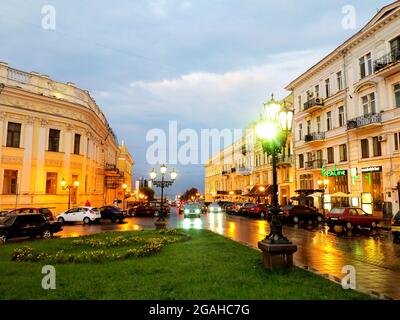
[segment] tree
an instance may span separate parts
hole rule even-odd
[[[199,192],[197,188],[192,187],[192,188],[185,191],[186,192],[182,194],[180,199],[183,200],[188,201],[186,200],[191,200],[192,196],[193,197],[197,198],[197,195]]]
[[[146,198],[150,201],[154,200],[154,196],[155,192],[152,188],[148,187],[142,187],[141,189],[140,187],[139,193],[143,194],[143,195],[148,197]]]

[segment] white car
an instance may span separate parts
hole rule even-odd
[[[89,224],[93,222],[97,221],[101,219],[101,214],[98,208],[92,207],[87,207],[83,206],[85,207],[75,207],[62,213],[56,217],[57,221],[62,222],[60,223],[68,222],[66,223],[73,222],[82,222],[85,224]]]
[[[217,203],[213,203],[208,206],[208,211],[211,213],[221,213],[222,211],[222,210],[221,206]]]

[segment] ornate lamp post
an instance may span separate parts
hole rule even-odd
[[[322,190],[322,208],[323,214],[325,217],[325,211],[324,200],[325,190],[328,188],[329,184],[329,180],[327,179],[323,180],[318,180],[318,185],[320,190]]]
[[[164,216],[164,188],[168,188],[169,187],[175,182],[177,175],[177,174],[174,169],[170,174],[171,178],[171,180],[165,180],[165,176],[167,171],[167,167],[165,165],[161,165],[160,170],[161,176],[161,180],[155,180],[157,176],[157,172],[153,169],[150,173],[150,177],[154,186],[161,188],[161,205],[160,214],[158,219],[155,223],[157,229],[162,229],[166,228],[166,224]]]
[[[276,101],[272,95],[271,100],[264,104],[265,110],[265,118],[260,121],[256,127],[256,133],[262,144],[263,151],[269,155],[272,159],[273,192],[272,195],[272,207],[270,210],[273,216],[270,227],[271,231],[269,235],[263,240],[259,242],[259,248],[264,252],[264,265],[269,268],[284,267],[291,267],[293,263],[292,258],[292,254],[297,250],[297,246],[293,245],[287,238],[283,236],[282,229],[282,225],[278,215],[281,211],[278,202],[277,160],[277,155],[280,154],[286,145],[288,137],[292,129],[293,117],[293,112],[280,102]]]
[[[61,182],[61,186],[63,190],[64,190],[68,189],[68,210],[70,209],[71,195],[71,189],[77,189],[79,186],[79,181],[74,181],[73,184],[71,184],[67,185],[67,183],[64,178],[63,178]]]

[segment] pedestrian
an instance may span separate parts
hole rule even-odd
[[[90,207],[91,205],[90,201],[87,199],[85,203],[85,206]]]

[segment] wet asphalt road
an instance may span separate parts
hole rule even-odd
[[[395,299],[400,299],[400,244],[393,244],[390,232],[382,230],[362,232],[358,234],[344,236],[329,232],[326,227],[316,225],[314,226],[284,226],[284,235],[299,247],[294,256],[294,262],[298,266],[311,268],[315,272],[333,276],[341,279],[344,275],[341,269],[347,265],[355,266],[357,274],[356,279],[358,288],[367,291],[374,291]],[[201,229],[207,229],[235,240],[257,248],[257,243],[269,233],[269,225],[267,221],[227,215],[223,213],[215,214],[208,214],[196,219],[185,219],[173,211],[168,218],[168,228]],[[123,224],[116,224],[106,223],[91,225],[84,225],[80,224],[64,226],[64,230],[56,235],[63,237],[74,237],[108,231],[123,231],[140,230],[146,228],[154,228],[155,218],[136,217],[127,218]]]

